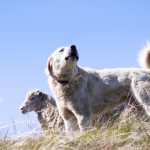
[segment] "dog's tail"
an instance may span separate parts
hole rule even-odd
[[[138,58],[139,64],[143,69],[150,69],[150,42],[147,42],[145,46],[139,54],[139,60]]]

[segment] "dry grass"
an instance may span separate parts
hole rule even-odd
[[[0,138],[0,150],[127,150],[125,149],[134,150],[149,150],[150,144],[150,122],[149,117],[145,115],[140,113],[132,108],[127,108],[115,122],[111,120],[108,121],[98,128],[94,128],[85,132],[81,134],[78,132],[71,133],[70,135],[66,136],[65,133],[51,132],[42,132],[41,134],[35,135],[23,135],[19,136],[14,134],[14,136],[10,137],[6,137]]]

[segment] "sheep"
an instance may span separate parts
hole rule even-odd
[[[64,126],[63,124],[64,124],[62,119],[59,114],[57,109],[56,106],[55,100],[50,96],[49,96],[45,93],[39,90],[33,90],[28,92],[27,93],[25,99],[23,103],[20,108],[21,112],[24,114],[34,111],[36,113],[41,126],[41,129],[46,130],[52,131],[53,130],[63,130]]]

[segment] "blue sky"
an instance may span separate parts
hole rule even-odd
[[[0,77],[0,123],[6,122],[13,119],[16,122],[29,119],[36,122],[36,115],[33,113],[29,115],[23,115],[20,113],[18,108],[24,99],[26,92],[31,89],[39,88],[47,93],[51,94],[47,83],[47,78],[44,73],[45,68],[48,56],[59,46],[66,46],[72,44],[76,44],[80,57],[79,64],[82,66],[86,66],[98,69],[106,68],[125,67],[138,67],[137,59],[137,55],[141,47],[144,45],[145,41],[150,40],[150,0],[144,0],[140,1],[134,0],[128,0],[124,1],[118,0],[60,0],[52,1],[48,0],[1,0],[0,3]]]

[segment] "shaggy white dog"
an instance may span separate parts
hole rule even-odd
[[[136,68],[107,69],[101,70],[96,70],[88,68],[84,68],[77,65],[77,62],[79,58],[78,52],[75,45],[73,45],[66,47],[60,47],[49,57],[46,69],[46,72],[49,78],[49,85],[55,97],[58,110],[63,119],[65,124],[65,128],[66,132],[70,131],[72,122],[71,121],[73,116],[77,117],[78,125],[81,131],[86,128],[90,126],[91,117],[96,114],[103,113],[112,109],[119,104],[128,100],[130,94],[133,94],[135,98],[144,108],[148,115],[150,115],[150,62],[150,47],[148,44],[141,53],[139,58],[141,65],[144,69]]]

